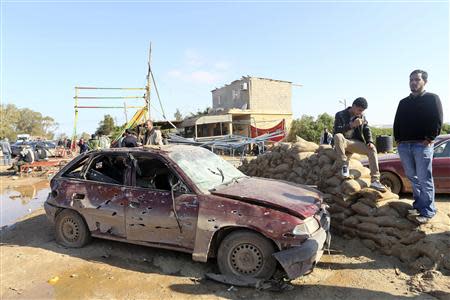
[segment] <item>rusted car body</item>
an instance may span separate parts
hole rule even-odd
[[[243,276],[268,277],[264,262],[272,259],[275,267],[277,260],[290,279],[295,278],[311,271],[323,252],[324,245],[329,237],[329,217],[319,191],[309,187],[275,180],[248,177],[208,150],[198,147],[179,145],[169,145],[156,148],[135,148],[92,151],[76,158],[62,169],[51,181],[51,192],[44,206],[49,219],[56,223],[57,239],[67,246],[81,247],[85,241],[80,241],[80,227],[86,226],[90,236],[192,253],[193,260],[203,262],[212,257],[217,257],[221,271]],[[242,244],[228,236],[239,237],[238,231],[250,240]],[[269,249],[271,257],[265,256],[263,247]],[[233,246],[224,246],[224,239]],[[76,222],[77,216],[81,216],[82,222]],[[70,211],[69,217],[60,217]]]

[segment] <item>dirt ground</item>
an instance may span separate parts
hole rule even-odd
[[[450,299],[450,277],[432,271],[415,275],[402,263],[398,259],[381,255],[366,248],[357,240],[347,240],[333,235],[331,254],[325,254],[313,273],[292,282],[293,290],[281,292],[260,291],[253,288],[232,287],[203,279],[205,272],[218,272],[214,260],[205,264],[193,262],[190,255],[169,251],[110,241],[95,239],[86,247],[79,249],[70,249],[62,247],[55,242],[53,225],[48,222],[42,207],[22,218],[12,225],[4,228],[1,233],[1,276],[0,299],[162,299],[335,299]],[[48,182],[34,178],[16,179],[1,177],[2,202],[11,201],[5,192],[23,187],[38,186],[31,195],[27,195],[27,204],[34,201],[41,202],[45,200],[39,190],[47,192]],[[450,195],[438,196],[437,208],[450,212]]]

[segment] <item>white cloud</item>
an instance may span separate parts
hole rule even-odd
[[[213,61],[208,59],[203,56],[195,49],[187,49],[184,53],[184,58],[180,65],[176,68],[168,71],[167,75],[171,78],[182,80],[188,82],[200,84],[206,84],[221,83],[219,82],[223,77],[223,73],[230,68],[230,64],[223,60],[219,60]]]
[[[215,73],[216,72],[202,71],[195,71],[190,74],[189,73],[189,77],[192,81],[200,83],[213,83],[217,81],[220,77],[219,74]]]
[[[223,61],[219,61],[215,63],[213,64],[215,65],[213,65],[215,69],[220,70],[225,70],[229,69],[230,65],[228,62]]]
[[[185,52],[185,63],[190,66],[197,67],[203,66],[205,64],[205,60],[204,59],[196,50],[192,49],[187,49]]]
[[[180,70],[174,69],[175,70],[170,70],[168,73],[169,76],[175,78],[181,78],[183,75],[181,71]]]

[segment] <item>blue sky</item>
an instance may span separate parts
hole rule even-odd
[[[71,134],[73,125],[73,106],[74,86],[144,87],[147,68],[148,44],[152,42],[152,66],[167,116],[172,117],[177,107],[184,115],[212,105],[211,90],[246,75],[286,80],[304,85],[293,89],[293,106],[294,118],[304,114],[316,116],[324,112],[332,114],[343,108],[339,100],[346,99],[348,103],[360,96],[367,97],[369,104],[367,116],[370,124],[392,124],[398,101],[409,94],[408,77],[412,69],[420,68],[429,71],[428,90],[439,95],[443,104],[445,121],[450,121],[449,84],[449,2],[390,2],[386,1],[318,2],[184,2],[76,2],[2,1],[2,22],[1,64],[2,102],[30,108],[55,118],[60,125],[58,131]],[[105,113],[112,114],[121,124],[125,119],[123,110],[81,110],[78,131],[93,132]],[[84,105],[106,104],[104,100],[97,100]],[[103,96],[125,94],[101,92]],[[124,101],[119,100],[108,104],[122,105]],[[154,119],[161,119],[161,115],[154,111]],[[160,110],[153,92],[154,105]],[[99,95],[91,92],[83,95]],[[128,101],[129,106],[137,102]]]

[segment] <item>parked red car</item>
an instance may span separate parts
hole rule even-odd
[[[450,193],[450,134],[437,136],[434,147],[433,170],[433,175],[436,193]],[[405,174],[398,154],[392,154],[388,155],[379,155],[379,165],[381,176],[380,181],[395,193],[405,192],[410,193],[413,191],[410,183]],[[363,164],[368,167],[368,162],[364,161]]]
[[[262,278],[271,278],[278,265],[284,269],[288,278],[295,278],[311,271],[322,255],[325,242],[329,240],[329,216],[319,191],[309,187],[281,181],[246,176],[230,164],[208,150],[200,147],[180,145],[169,145],[156,148],[128,148],[91,151],[76,158],[59,172],[51,181],[51,192],[45,203],[45,209],[48,217],[55,225],[57,242],[68,247],[80,247],[86,244],[90,236],[192,253],[192,260],[206,262],[209,258],[216,257],[220,271],[225,274]]]

